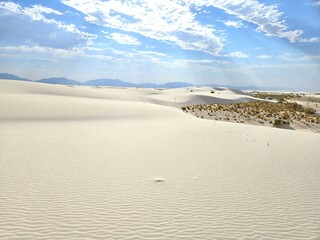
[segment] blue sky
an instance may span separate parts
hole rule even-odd
[[[33,0],[25,1],[0,1],[0,72],[7,72],[34,79],[56,76],[61,76],[82,81],[98,78],[115,78],[136,83],[150,82],[161,83],[172,81],[182,81],[197,84],[253,85],[278,87],[294,89],[309,89],[320,90],[320,0],[154,0],[112,0],[108,1],[96,0]]]

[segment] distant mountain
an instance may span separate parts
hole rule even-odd
[[[15,75],[6,73],[0,73],[0,79],[10,80],[14,80],[27,81],[31,81],[31,80],[19,77]]]
[[[141,84],[137,84],[136,87],[143,88],[161,88],[161,85],[152,83],[143,83]]]
[[[166,88],[181,88],[193,86],[195,85],[189,83],[183,82],[167,82],[169,83],[162,84],[161,87]]]
[[[36,81],[37,82],[53,84],[72,85],[77,85],[100,86],[126,87],[152,88],[181,88],[195,86],[204,86],[216,88],[229,88],[239,90],[243,90],[266,91],[304,91],[317,91],[314,89],[299,89],[301,90],[293,89],[286,89],[278,87],[271,87],[273,86],[268,87],[251,85],[247,86],[238,86],[228,85],[212,84],[194,85],[189,83],[183,82],[170,82],[163,84],[150,83],[146,82],[147,83],[136,84],[124,81],[117,79],[110,79],[104,78],[92,80],[87,81],[84,83],[74,80],[69,79],[62,77],[54,77],[52,78],[47,78]],[[0,79],[14,80],[27,81],[32,81],[27,79],[19,77],[15,75],[6,73],[0,73]]]
[[[83,83],[73,80],[62,77],[52,77],[54,78],[50,78],[42,79],[35,82],[38,82],[51,84],[55,84],[70,85],[83,85]]]
[[[107,86],[124,87],[136,87],[136,85],[132,83],[119,80],[120,79],[94,79],[96,80],[91,80],[87,81],[84,83],[85,85],[94,86]]]

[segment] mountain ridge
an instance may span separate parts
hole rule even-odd
[[[45,78],[35,81],[36,82],[46,83],[49,84],[54,84],[71,85],[84,85],[84,84],[78,81],[70,79],[63,77],[52,77],[50,78]]]
[[[7,73],[0,73],[0,79],[12,80],[27,81],[31,81],[31,80],[24,78],[22,78],[16,75]]]
[[[146,82],[137,84],[117,79],[102,78],[90,80],[83,82],[63,77],[52,77],[48,78],[37,80],[31,82],[35,82],[51,84],[73,85],[92,86],[101,86],[122,87],[126,87],[149,88],[179,88],[196,86],[203,87],[207,86],[208,87],[218,88],[220,87],[227,88],[231,88],[241,90],[266,91],[279,91],[283,90],[290,91],[296,91],[291,89],[286,89],[278,87],[268,87],[251,85],[243,86],[224,85],[218,84],[205,84],[197,85],[185,82],[169,82],[162,84],[152,83]],[[25,81],[31,81],[28,79],[17,76],[13,74],[5,73],[0,73],[0,79],[14,80]],[[300,90],[303,91],[315,91],[310,89],[308,90]]]

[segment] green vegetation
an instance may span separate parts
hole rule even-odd
[[[252,94],[252,95],[257,98],[269,100],[275,100],[281,103],[286,102],[288,100],[299,98],[301,97],[300,95],[291,93],[285,93],[287,94],[282,93],[276,94],[278,93],[268,93],[260,92],[256,92]]]

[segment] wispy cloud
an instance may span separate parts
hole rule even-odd
[[[63,0],[62,3],[74,8],[86,15],[86,20],[92,23],[115,29],[119,29],[126,32],[131,32],[138,33],[146,37],[176,45],[183,49],[201,51],[209,53],[213,55],[219,55],[223,48],[224,37],[220,36],[213,27],[200,24],[196,19],[194,14],[186,3],[182,1],[152,1],[148,0],[134,1],[119,1],[121,0],[108,1],[94,0],[96,1],[84,0]]]
[[[129,35],[120,33],[114,33],[108,34],[107,32],[103,31],[103,33],[105,33],[107,38],[110,38],[117,42],[118,44],[131,45],[139,45],[141,44],[138,39]]]
[[[6,24],[0,24],[0,31],[4,36],[5,39],[13,43],[24,44],[29,43],[29,44],[60,48],[68,48],[86,44],[96,37],[96,35],[80,31],[74,24],[66,24],[51,18],[47,17],[47,15],[62,15],[61,12],[53,9],[37,5],[24,8],[17,4],[12,2],[0,2],[0,22],[1,22]]]
[[[320,42],[320,37],[316,37],[312,38],[303,38],[299,39],[299,42],[306,43],[316,43]]]
[[[292,62],[309,61],[319,61],[320,59],[320,55],[310,55],[300,56],[302,55],[295,56],[289,53],[285,53],[277,56],[269,55],[261,55],[257,56],[257,58],[265,60],[265,59],[269,59],[273,58],[274,59],[279,59],[288,62]]]
[[[0,53],[9,56],[23,58],[29,58],[30,56],[43,57],[43,59],[61,60],[66,59],[79,59],[79,57],[90,59],[94,58],[101,60],[111,60],[115,58],[109,55],[98,53],[100,54],[92,54],[84,48],[62,49],[49,47],[39,46],[35,46],[22,45],[18,46],[10,46],[0,47]]]
[[[269,59],[273,57],[272,55],[260,55],[258,56],[257,57],[257,58],[262,59]]]
[[[30,54],[45,54],[48,56],[54,57],[65,58],[77,57],[84,54],[84,52],[77,49],[67,50],[69,49],[60,49],[48,47],[38,46],[33,46],[22,45],[18,46],[10,46],[0,47],[0,52],[12,53],[16,55],[22,54],[25,53],[29,55]]]
[[[285,54],[280,54],[282,55],[277,56],[277,60],[278,59],[291,62],[292,61],[297,61],[298,59],[298,58],[289,53],[283,53]]]
[[[59,11],[49,8],[38,5],[33,5],[33,6],[25,8],[21,8],[21,12],[31,17],[33,21],[34,20],[41,20],[45,21],[49,20],[45,18],[44,15],[45,13],[46,15],[49,14],[62,15],[64,14]],[[17,13],[19,13],[18,11]]]
[[[187,0],[188,3],[197,6],[210,6],[224,10],[227,14],[234,15],[244,21],[252,23],[257,26],[257,31],[263,32],[268,36],[273,36],[281,38],[285,38],[292,42],[296,42],[302,34],[304,32],[301,30],[288,30],[288,27],[283,17],[282,17],[284,13],[280,11],[276,5],[267,5],[256,0],[208,0]]]
[[[320,0],[313,0],[313,1],[312,5],[318,7],[320,7]]]
[[[225,57],[240,58],[247,58],[250,56],[242,52],[236,51],[238,52],[232,52],[228,54],[224,55]]]
[[[240,21],[236,21],[226,20],[228,21],[223,21],[223,22],[226,26],[235,28],[239,28],[243,26],[243,23]]]
[[[34,5],[30,7],[26,7],[24,8],[17,4],[12,2],[0,2],[0,8],[2,11],[6,11],[5,14],[20,14],[24,15],[29,16],[32,20],[37,21],[41,20],[47,22],[52,22],[52,20],[47,19],[44,15],[44,14],[48,14],[63,15],[60,11],[45,7],[38,5]]]
[[[143,55],[152,55],[160,57],[168,57],[168,54],[158,52],[150,51],[134,51],[137,53]]]

